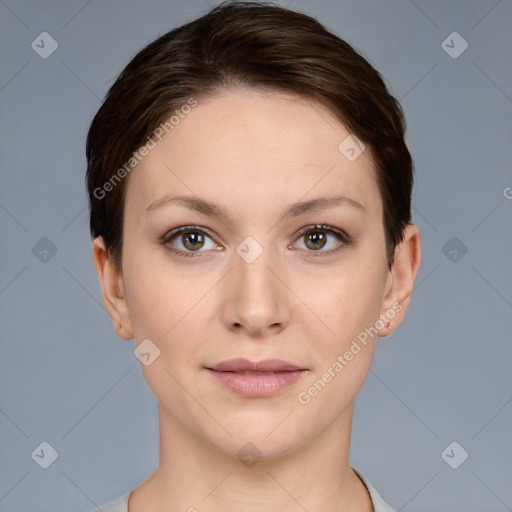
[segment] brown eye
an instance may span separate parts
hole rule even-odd
[[[317,231],[313,231],[305,235],[306,245],[311,249],[315,250],[323,248],[327,242],[327,234]]]
[[[318,252],[318,256],[335,252],[345,246],[352,245],[353,241],[347,234],[325,225],[316,225],[302,230],[299,235],[299,240],[304,240],[305,250],[308,256],[316,256]],[[330,242],[331,237],[335,240],[334,244]],[[321,250],[325,247],[329,248],[326,250]]]
[[[190,257],[200,256],[207,249],[218,250],[218,246],[204,230],[191,226],[183,226],[168,233],[161,239],[161,243],[171,251],[181,256]],[[209,248],[206,243],[209,239],[211,244]]]
[[[181,234],[181,240],[183,244],[187,249],[192,250],[196,250],[201,248],[204,243],[204,238],[202,234],[196,231],[188,231],[190,232],[185,232]]]

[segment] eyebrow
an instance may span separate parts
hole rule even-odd
[[[169,204],[174,204],[208,215],[214,215],[228,219],[231,217],[227,209],[221,206],[196,196],[188,196],[184,195],[178,196],[170,196],[166,195],[161,198],[154,201],[146,208],[146,213]],[[289,205],[283,213],[282,218],[287,217],[295,217],[303,214],[307,212],[313,212],[322,211],[334,207],[347,205],[359,209],[362,213],[367,213],[367,209],[359,202],[349,197],[337,195],[337,196],[321,197]]]

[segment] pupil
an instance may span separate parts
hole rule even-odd
[[[315,234],[311,234],[310,237],[314,245],[320,244],[320,248],[323,247],[324,243],[320,243],[323,241],[322,240],[325,242],[325,234],[317,232]]]
[[[201,239],[201,235],[197,233],[189,233],[184,235],[184,243],[187,248],[193,249],[198,247],[194,247],[194,245],[196,245],[201,242],[200,237]],[[189,242],[189,239],[192,239],[192,242]]]

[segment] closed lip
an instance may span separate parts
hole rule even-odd
[[[206,367],[207,369],[222,372],[232,372],[236,373],[251,372],[259,372],[263,373],[268,372],[289,372],[305,370],[307,369],[278,359],[270,359],[257,362],[253,362],[249,360],[241,358],[237,358],[221,362],[210,367]]]

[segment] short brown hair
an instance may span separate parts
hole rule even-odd
[[[115,175],[139,147],[146,142],[165,117],[194,98],[199,99],[233,87],[260,88],[288,93],[316,100],[329,109],[349,130],[370,149],[377,173],[377,181],[383,205],[383,217],[388,267],[392,264],[395,248],[403,239],[405,226],[411,223],[411,198],[413,182],[413,162],[404,139],[405,121],[400,104],[389,92],[380,74],[349,44],[330,32],[316,20],[306,15],[266,2],[222,2],[203,16],[174,29],[155,40],[135,55],[109,90],[89,129],[86,146],[87,166],[86,178],[90,204],[90,229],[93,237],[102,236],[117,265],[121,268],[124,203],[127,178],[112,182]]]

